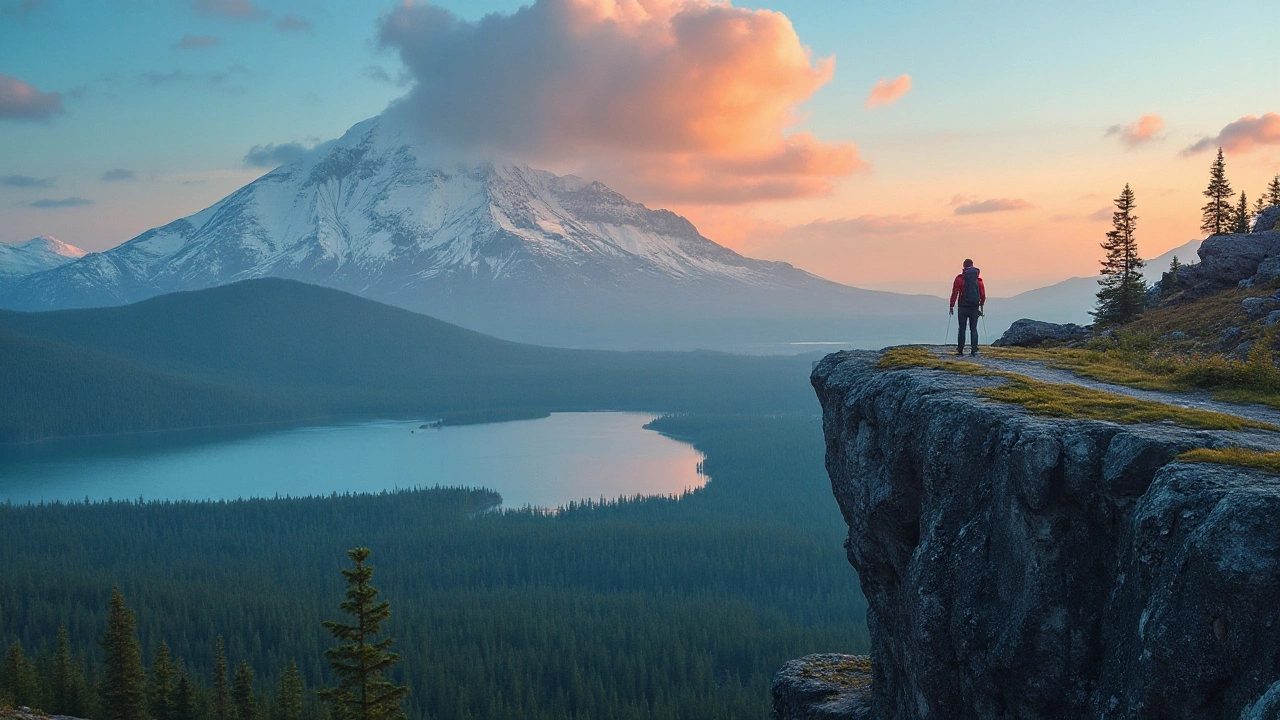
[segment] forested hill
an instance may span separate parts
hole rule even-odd
[[[0,354],[10,371],[0,401],[0,443],[48,437],[328,416],[482,416],[535,412],[608,409],[724,412],[813,410],[805,382],[809,360],[795,357],[750,357],[708,352],[613,352],[549,348],[502,341],[428,317],[329,289],[286,280],[262,279],[200,291],[171,294],[123,307],[32,313],[0,312]]]

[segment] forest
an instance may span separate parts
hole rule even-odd
[[[409,718],[742,718],[766,714],[770,679],[783,661],[816,651],[866,651],[865,604],[841,546],[845,530],[824,473],[821,421],[810,413],[773,415],[669,415],[653,421],[651,428],[693,444],[706,455],[707,486],[676,498],[638,498],[574,504],[554,513],[529,509],[487,512],[498,497],[484,489],[430,488],[377,494],[226,502],[125,502],[0,507],[0,640],[9,651],[0,669],[0,694],[37,708],[95,716],[110,595],[117,586],[135,616],[146,665],[177,668],[193,690],[188,708],[153,704],[151,720],[217,720],[215,650],[221,638],[241,696],[233,720],[294,720],[288,687],[301,682],[307,719],[326,717],[312,691],[332,684],[322,653],[333,642],[320,624],[337,616],[347,549],[370,547],[375,583],[393,611],[385,627],[402,659],[389,678],[411,689],[403,704]],[[300,678],[285,672],[295,662]]]

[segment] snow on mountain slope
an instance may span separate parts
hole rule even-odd
[[[85,251],[51,236],[46,235],[18,244],[0,243],[0,282],[10,281],[69,263],[84,256]]]
[[[204,288],[256,277],[282,277],[333,287],[427,313],[480,330],[525,340],[617,346],[614,342],[594,343],[595,332],[636,333],[643,327],[658,331],[669,320],[736,318],[740,320],[912,315],[934,309],[937,299],[860,290],[832,283],[784,264],[746,258],[701,236],[692,224],[676,214],[635,204],[599,183],[549,173],[513,163],[441,164],[408,132],[379,117],[356,124],[342,138],[320,146],[304,158],[274,170],[199,213],[146,232],[120,246],[22,279],[0,295],[0,306],[30,310],[122,304],[169,292]],[[778,325],[775,330],[811,339],[812,331]]]

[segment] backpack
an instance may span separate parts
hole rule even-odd
[[[975,267],[971,273],[968,269],[963,273],[964,283],[963,289],[960,300],[961,305],[975,307],[981,305],[981,294],[979,286],[979,273]]]

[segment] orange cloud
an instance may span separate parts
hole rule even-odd
[[[1157,134],[1165,127],[1165,122],[1160,115],[1152,113],[1143,115],[1137,120],[1123,126],[1119,125],[1110,126],[1105,135],[1118,137],[1129,148],[1137,147],[1157,138]]]
[[[655,195],[729,203],[827,192],[833,181],[865,166],[852,143],[826,143],[808,134],[788,132],[798,123],[797,107],[833,77],[834,60],[814,58],[783,13],[747,9],[709,0],[539,0],[508,15],[491,14],[473,23],[432,4],[400,6],[382,18],[382,45],[396,48],[417,84],[390,112],[405,117],[429,139],[448,148],[535,161],[576,162],[620,189],[654,199]]]
[[[880,78],[873,87],[865,102],[865,107],[869,109],[882,106],[888,106],[893,104],[910,90],[913,85],[909,74],[903,74],[890,81],[884,78]]]
[[[1269,112],[1260,117],[1251,115],[1246,116],[1225,126],[1217,136],[1203,139],[1185,149],[1184,154],[1193,154],[1220,147],[1227,153],[1238,154],[1247,153],[1257,146],[1280,145],[1280,114]]]

